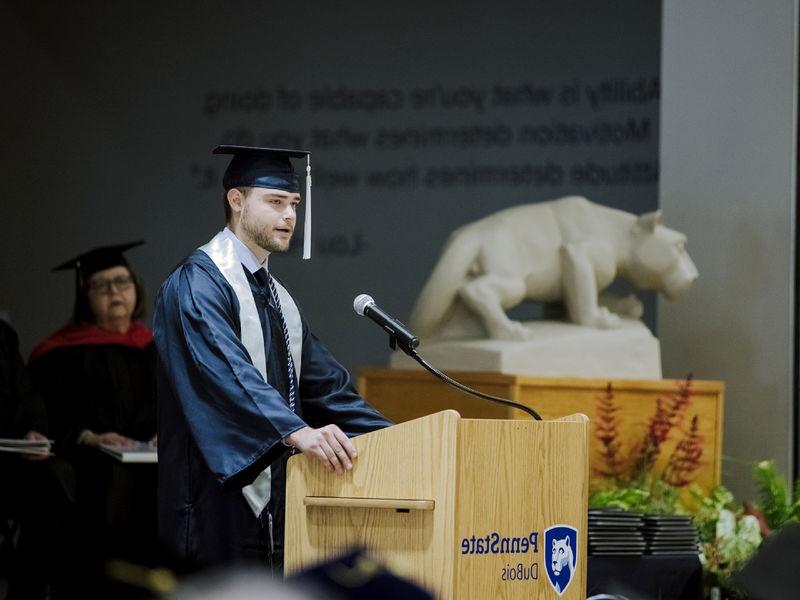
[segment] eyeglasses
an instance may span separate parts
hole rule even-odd
[[[126,291],[133,284],[133,280],[132,276],[128,275],[126,276],[118,276],[111,279],[96,279],[91,281],[88,288],[91,293],[100,294],[112,293],[112,287],[119,291]]]

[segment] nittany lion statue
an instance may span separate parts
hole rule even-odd
[[[605,301],[599,295],[619,276],[639,288],[655,290],[674,300],[686,291],[699,274],[687,251],[685,236],[660,224],[660,211],[639,216],[593,203],[583,197],[571,196],[551,201],[508,208],[457,229],[450,237],[411,314],[409,324],[419,337],[446,339],[488,336],[495,339],[523,340],[531,338],[530,330],[521,323],[510,320],[505,311],[526,300],[564,303],[570,322],[589,327],[614,328],[621,325],[620,317],[639,319],[642,313],[642,304],[633,296]]]

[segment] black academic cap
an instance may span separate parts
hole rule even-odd
[[[75,270],[78,288],[95,272],[116,266],[129,266],[123,253],[132,248],[142,245],[144,241],[140,240],[134,242],[98,247],[92,249],[53,268],[52,271]]]
[[[291,164],[290,158],[305,158],[311,156],[309,151],[230,145],[220,145],[213,150],[213,154],[229,154],[234,156],[226,169],[223,179],[223,186],[226,191],[236,187],[256,187],[276,189],[299,194],[300,188],[299,179]]]
[[[219,145],[213,150],[213,154],[228,154],[233,156],[223,176],[223,186],[226,191],[238,187],[255,187],[275,189],[297,194],[301,190],[298,176],[294,170],[290,158],[307,158],[306,174],[304,232],[304,242],[303,259],[311,258],[311,171],[309,151],[232,145]]]

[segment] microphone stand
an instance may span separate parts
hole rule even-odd
[[[415,349],[419,342],[417,338],[414,338],[407,343],[398,342],[396,336],[390,334],[390,347],[394,350],[399,347],[402,351],[411,357],[429,372],[442,381],[468,394],[504,405],[518,409],[526,413],[535,420],[542,420],[542,417],[533,409],[520,403],[481,392],[465,385],[453,379],[441,371],[429,364]]]

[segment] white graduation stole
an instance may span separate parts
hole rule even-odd
[[[210,242],[199,248],[209,256],[234,290],[240,306],[239,317],[242,343],[250,355],[253,364],[267,383],[266,358],[263,333],[257,307],[248,281],[235,251],[233,242],[224,232],[220,232]],[[301,367],[302,345],[302,324],[298,308],[287,291],[277,280],[273,280],[276,286],[284,319],[289,333],[290,350],[295,367],[296,378],[299,377]],[[242,492],[253,513],[258,517],[269,501],[271,493],[271,472],[268,466],[251,484],[243,488]]]

